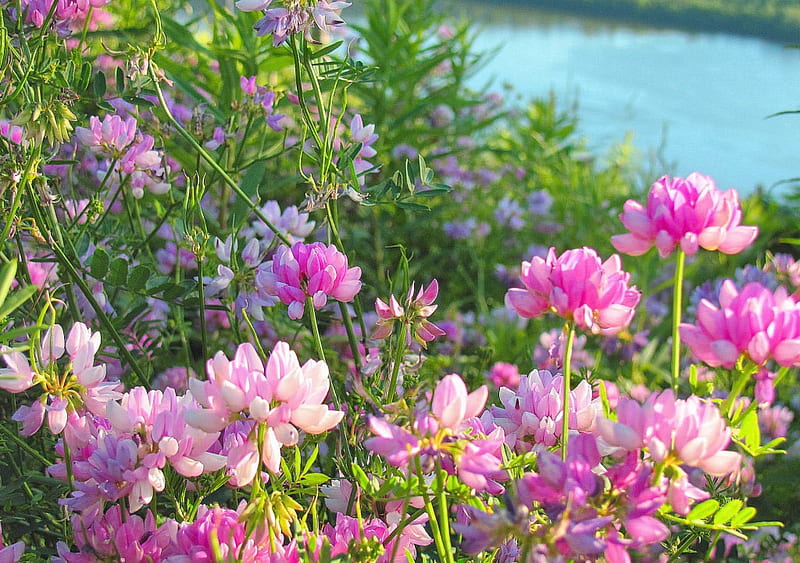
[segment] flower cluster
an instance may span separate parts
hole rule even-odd
[[[563,390],[563,377],[544,370],[533,370],[530,374],[521,376],[518,388],[514,390],[507,387],[500,387],[499,398],[502,406],[492,406],[481,419],[486,423],[490,423],[504,429],[507,445],[519,453],[534,451],[542,451],[557,444],[562,434],[563,422],[562,394]],[[599,409],[597,402],[592,400],[592,389],[588,382],[584,380],[570,392],[569,411],[569,429],[581,432],[591,432],[594,428],[595,418]]]
[[[190,390],[201,407],[187,410],[185,417],[189,425],[207,432],[220,432],[235,423],[242,438],[227,453],[227,468],[238,486],[243,486],[253,481],[259,468],[259,459],[269,471],[276,474],[280,472],[280,451],[282,446],[293,446],[302,441],[298,429],[311,434],[320,434],[336,426],[342,419],[344,412],[329,409],[323,402],[328,394],[330,383],[327,363],[309,360],[301,367],[295,353],[283,342],[277,342],[265,366],[252,345],[246,343],[239,346],[232,361],[219,351],[207,364],[208,381],[190,380]]]
[[[790,297],[785,288],[780,287],[773,292],[758,283],[749,283],[740,290],[729,280],[725,280],[720,290],[718,306],[705,299],[701,300],[697,307],[697,324],[682,323],[680,327],[681,338],[698,358],[712,367],[722,366],[729,369],[734,367],[738,359],[744,355],[757,365],[762,366],[770,359],[774,359],[779,365],[786,366],[800,365],[800,304]]]
[[[68,424],[68,413],[87,410],[99,416],[105,415],[106,402],[119,397],[118,383],[105,381],[106,368],[104,364],[95,365],[95,355],[100,347],[100,333],[90,331],[84,323],[75,323],[65,337],[63,329],[60,325],[54,325],[43,334],[33,367],[22,352],[10,352],[2,355],[7,367],[0,369],[0,387],[14,393],[19,393],[39,384],[44,393],[30,405],[20,407],[11,418],[24,424],[20,433],[28,437],[40,429],[46,414],[50,431],[55,434],[60,434]],[[66,352],[67,365],[60,361]]]
[[[282,246],[278,248],[272,260],[267,264],[268,268],[257,275],[256,280],[258,286],[268,293],[276,296],[285,304],[289,306],[288,313],[291,319],[301,319],[304,313],[306,300],[309,298],[314,308],[318,309],[326,305],[328,296],[342,302],[351,302],[361,288],[361,267],[348,268],[348,258],[333,246],[318,243],[306,244],[298,241],[290,247]]]
[[[608,444],[630,451],[646,450],[648,458],[653,462],[671,468],[672,476],[669,492],[670,503],[674,510],[682,514],[687,513],[691,501],[707,498],[708,494],[689,483],[686,472],[680,466],[696,467],[713,476],[725,476],[739,471],[742,461],[741,454],[724,449],[730,444],[731,431],[714,403],[692,396],[686,399],[676,399],[671,389],[659,393],[654,391],[643,404],[633,399],[621,399],[617,407],[617,422],[602,418],[597,419],[597,431]]]
[[[153,150],[154,140],[152,136],[139,133],[137,120],[133,116],[129,116],[124,119],[117,115],[106,115],[102,121],[95,116],[90,117],[90,128],[77,127],[74,134],[81,144],[96,153],[101,153],[113,159],[115,170],[131,176],[130,182],[133,195],[137,198],[143,197],[145,187],[153,194],[164,194],[171,188],[165,180],[166,171],[159,151]]]
[[[284,43],[290,35],[303,34],[306,39],[313,40],[311,33],[314,26],[325,32],[329,31],[333,28],[344,24],[340,15],[341,10],[349,6],[350,2],[322,0],[285,0],[282,7],[271,7],[273,0],[238,0],[236,6],[243,11],[263,11],[263,16],[254,26],[258,36],[273,35],[273,45],[278,46]]]
[[[630,275],[622,270],[619,255],[614,255],[603,263],[594,249],[585,248],[566,251],[557,257],[554,248],[550,249],[545,260],[537,256],[522,263],[521,278],[524,288],[511,288],[506,295],[506,305],[522,316],[528,318],[538,317],[548,312],[552,312],[575,323],[581,329],[608,336],[616,334],[630,323],[642,294],[634,287],[629,287]]]
[[[653,515],[666,501],[663,485],[653,485],[653,467],[639,460],[633,453],[612,468],[603,468],[594,436],[584,434],[571,442],[567,459],[562,461],[548,451],[541,452],[537,459],[537,471],[525,474],[517,481],[516,496],[505,510],[486,512],[470,506],[466,510],[469,521],[455,526],[465,539],[464,550],[474,553],[499,545],[507,536],[513,535],[519,543],[528,545],[534,560],[550,561],[585,560],[600,556],[612,563],[629,562],[631,552],[663,541],[668,535],[668,528]],[[547,520],[531,522],[535,507],[541,507],[548,516]]]
[[[687,255],[693,256],[700,247],[729,254],[739,253],[753,242],[759,232],[757,227],[740,225],[742,214],[737,191],[733,189],[723,192],[718,190],[712,178],[695,172],[684,178],[664,176],[653,184],[649,193],[646,208],[634,200],[628,200],[620,217],[623,224],[631,232],[611,237],[612,243],[618,251],[635,256],[643,254],[655,245],[661,257],[667,257],[678,244]]]
[[[498,427],[487,434],[477,417],[483,409],[488,395],[488,388],[484,385],[469,394],[461,377],[456,374],[446,375],[437,385],[429,405],[421,404],[415,411],[410,430],[374,416],[369,416],[369,426],[375,436],[367,439],[363,444],[371,451],[383,456],[391,465],[408,468],[414,472],[417,462],[424,472],[431,472],[437,464],[452,474],[457,474],[464,483],[479,491],[500,492],[502,488],[497,481],[506,478],[500,467],[500,452],[504,437],[502,429]]]

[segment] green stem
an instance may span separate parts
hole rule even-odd
[[[305,306],[308,315],[312,330],[313,337],[319,359],[323,361],[326,361],[320,334],[315,310],[311,296],[307,296]],[[331,381],[330,390],[332,400],[336,409],[341,410],[342,403],[340,401],[333,381]]]
[[[673,324],[672,329],[672,361],[671,365],[672,369],[671,373],[673,390],[677,392],[679,384],[680,370],[680,340],[679,327],[681,319],[683,286],[686,253],[679,249],[676,265],[674,279],[674,287],[672,319]]]
[[[741,369],[739,376],[735,381],[730,393],[721,406],[721,412],[727,416],[729,420],[732,416],[736,401],[751,379],[753,375],[757,372],[758,366],[755,367],[748,370],[744,369]]]
[[[569,430],[569,406],[570,394],[571,372],[571,363],[575,332],[574,324],[569,320],[564,326],[563,333],[566,334],[566,338],[563,369],[562,410],[561,458],[565,461],[567,457],[567,453]]]
[[[438,523],[436,512],[432,506],[423,475],[419,456],[414,456],[417,474],[421,487],[421,492],[424,502],[425,509],[429,518],[437,551],[440,556],[440,561],[448,560],[446,557],[447,552],[441,534],[441,530]]]
[[[401,320],[400,329],[398,332],[395,354],[392,366],[392,370],[389,385],[386,390],[385,395],[386,403],[391,404],[394,400],[395,390],[401,364],[404,356],[405,348],[405,325]]]
[[[448,562],[454,562],[453,557],[453,552],[449,527],[450,517],[449,508],[447,502],[445,488],[445,478],[446,472],[441,468],[439,460],[437,459],[436,479],[437,483],[437,496],[439,508],[440,530],[444,546],[446,550]]]

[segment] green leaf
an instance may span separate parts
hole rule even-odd
[[[128,277],[128,263],[126,259],[121,257],[117,257],[111,262],[107,279],[110,284],[120,286],[125,285]]]
[[[124,91],[125,85],[125,74],[122,67],[117,67],[115,76],[116,84],[116,91],[120,92]]]
[[[145,265],[141,264],[134,267],[129,273],[127,286],[130,291],[138,292],[144,289],[151,274],[150,269]]]
[[[756,514],[756,508],[748,506],[744,508],[730,520],[730,526],[733,528],[739,528],[751,520]]]
[[[0,271],[0,303],[3,303],[7,296],[12,283],[15,277],[17,269],[17,260],[11,260],[4,265]]]
[[[356,463],[352,463],[351,467],[354,477],[356,481],[363,490],[370,490],[369,480],[366,474],[362,468]]]
[[[300,480],[300,483],[313,486],[320,485],[329,481],[330,479],[327,475],[320,473],[309,473],[302,476]]]
[[[726,504],[714,515],[713,522],[714,524],[719,525],[726,524],[739,512],[743,505],[743,502],[739,499],[733,499]]]
[[[687,520],[691,521],[704,520],[716,512],[719,508],[719,502],[714,499],[709,499],[694,506],[687,516]]]
[[[101,248],[97,248],[93,254],[90,266],[90,272],[92,276],[99,280],[103,280],[108,272],[110,260],[108,252]]]
[[[93,84],[95,97],[99,99],[103,98],[106,92],[107,87],[105,74],[101,71],[97,71],[95,75]]]
[[[336,42],[319,49],[311,54],[311,60],[316,59],[324,56],[336,50],[342,45],[343,41],[340,40]]]
[[[34,285],[29,285],[17,290],[0,305],[0,318],[5,317],[22,305],[26,301],[38,291],[38,287]]]
[[[760,448],[761,444],[761,434],[758,422],[758,416],[756,411],[752,410],[746,415],[742,421],[740,429],[740,439],[747,444],[747,446],[753,450]]]

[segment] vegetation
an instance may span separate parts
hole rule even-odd
[[[644,23],[655,26],[676,27],[694,31],[724,32],[759,37],[790,44],[800,44],[800,4],[793,0],[487,0],[496,3],[519,3],[555,11],[570,11],[598,17],[618,19]]]

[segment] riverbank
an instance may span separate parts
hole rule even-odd
[[[668,27],[692,31],[721,32],[761,38],[785,44],[800,45],[800,5],[787,0],[584,0],[483,0],[482,3],[526,5],[553,12],[574,13],[596,17],[610,18],[657,27]]]

